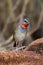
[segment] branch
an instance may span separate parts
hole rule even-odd
[[[10,38],[7,38],[9,39],[4,42],[0,42],[1,46],[5,46],[10,44],[13,40],[13,36],[12,34]]]
[[[25,49],[25,51],[30,49],[29,48],[33,47],[31,46],[37,46],[35,45],[39,46],[37,45],[43,45],[43,38],[39,38],[41,39],[38,39],[29,44]]]
[[[31,31],[29,35],[30,35],[35,32],[35,31],[39,29],[41,23],[43,18],[43,5],[42,8],[39,19],[37,25],[37,27],[32,30],[34,31]]]
[[[31,0],[24,0],[24,3],[21,15],[20,22],[22,22],[24,17],[26,16],[27,6],[27,4],[28,6]]]
[[[14,17],[17,12],[15,14],[14,11],[17,10],[18,6],[20,6],[22,0],[17,0],[16,4],[12,9],[7,19],[4,27],[2,32],[5,32],[6,28],[11,21],[10,20],[11,17],[13,17],[13,21],[17,19],[15,18]]]

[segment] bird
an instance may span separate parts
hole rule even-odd
[[[15,40],[14,46],[15,48],[15,46],[18,47],[22,46],[22,44],[25,39],[27,35],[28,29],[29,31],[30,23],[27,19],[25,19],[22,21],[23,22],[19,24],[14,33],[13,36],[14,42]]]

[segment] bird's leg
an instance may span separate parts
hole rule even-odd
[[[18,49],[20,46],[18,42],[16,42],[16,49],[14,50],[18,51]]]
[[[14,44],[14,48],[17,48],[18,47],[18,43],[17,40]]]
[[[21,42],[18,42],[18,47],[22,47],[22,46]]]
[[[18,48],[22,47],[22,43],[20,41],[18,44]],[[23,50],[23,48],[22,48],[18,50]]]
[[[16,47],[18,47],[18,42],[16,42]]]
[[[16,51],[21,50],[23,50],[24,47],[23,47],[21,42],[16,42]]]
[[[21,46],[22,48],[22,44],[21,42]],[[20,49],[23,50],[23,48]]]

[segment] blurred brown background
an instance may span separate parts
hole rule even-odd
[[[15,29],[17,27],[17,25],[19,22],[22,22],[24,18],[28,19],[30,21],[30,29],[27,35],[28,37],[26,38],[24,45],[27,44],[38,38],[40,38],[43,37],[43,0],[0,0],[0,44],[4,44],[6,41],[9,41],[9,37],[12,36],[13,33],[14,33]],[[13,43],[11,42],[11,46]],[[8,40],[7,39],[8,39]],[[11,40],[10,41],[11,41]],[[7,46],[7,45],[6,45]],[[10,47],[10,46],[9,47]]]

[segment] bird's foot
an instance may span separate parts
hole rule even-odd
[[[16,51],[20,51],[21,50],[22,52],[25,47],[26,49],[26,46],[21,46],[23,47],[16,48]]]

